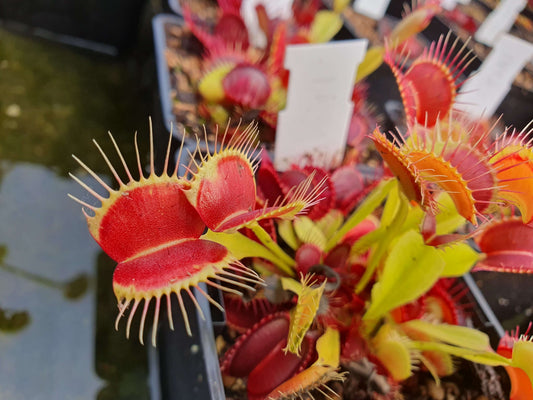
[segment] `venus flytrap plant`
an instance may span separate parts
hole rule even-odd
[[[259,322],[239,328],[246,331],[222,359],[222,373],[247,378],[249,398],[291,398],[323,386],[330,380],[342,380],[336,368],[354,357],[370,358],[386,372],[391,386],[411,375],[414,366],[421,363],[438,379],[453,370],[452,356],[493,365],[522,368],[524,355],[530,351],[531,342],[520,343],[510,359],[488,349],[486,336],[469,328],[450,325],[457,322],[450,300],[442,296],[441,279],[460,276],[472,268],[531,272],[531,253],[526,250],[533,230],[519,218],[503,217],[496,221],[488,212],[512,198],[499,195],[524,179],[511,179],[507,172],[515,167],[522,178],[525,150],[507,153],[502,143],[524,143],[524,133],[505,132],[519,139],[503,137],[472,167],[496,165],[490,175],[495,184],[488,189],[498,201],[488,207],[477,201],[472,188],[476,178],[458,179],[453,185],[428,176],[433,165],[447,180],[470,172],[460,164],[479,156],[474,150],[462,152],[463,160],[454,159],[464,144],[451,139],[432,145],[433,136],[414,131],[404,140],[386,143],[378,130],[372,136],[393,174],[375,186],[352,212],[336,210],[335,187],[340,184],[330,172],[301,172],[297,167],[286,176],[271,175],[272,179],[258,181],[279,184],[278,190],[255,184],[254,173],[261,175],[254,160],[255,127],[251,126],[240,136],[222,139],[213,152],[200,156],[198,162],[189,164],[190,178],[168,173],[168,154],[162,175],[155,175],[152,155],[149,177],[144,176],[138,156],[139,179],[134,179],[117,147],[117,152],[129,180],[124,183],[104,152],[98,147],[120,187],[115,191],[80,161],[80,164],[111,194],[106,198],[75,177],[84,188],[102,203],[98,208],[76,198],[83,205],[91,233],[106,252],[119,262],[113,280],[119,306],[118,322],[131,306],[127,324],[127,335],[137,308],[143,300],[140,341],[150,301],[155,298],[152,340],[154,345],[162,296],[170,303],[173,292],[185,317],[186,331],[190,330],[182,296],[185,292],[197,305],[191,286],[218,307],[222,307],[198,286],[201,281],[234,295],[244,292],[251,296],[257,289],[267,302],[271,299],[261,287],[263,279],[281,279],[281,291],[289,292],[288,302],[268,305],[269,310]],[[454,233],[459,226],[492,218],[493,222],[480,224],[476,231],[480,254],[463,241],[470,235]],[[327,350],[342,361],[328,365],[318,362],[326,346],[316,340],[327,332],[341,341]],[[272,266],[259,277],[244,259],[259,259]],[[279,240],[258,224],[260,220],[279,220]],[[495,242],[494,231],[504,229],[512,240]],[[280,193],[271,206],[264,192]],[[245,227],[255,233],[254,240],[243,234]],[[516,209],[527,208],[525,202],[516,201]],[[428,153],[423,164],[416,152]],[[324,209],[318,200],[321,196],[329,206]],[[265,348],[265,337],[270,337],[270,347]],[[337,339],[323,339],[328,343],[336,343]],[[432,227],[425,223],[429,214]],[[497,165],[506,160],[505,169]],[[296,183],[296,188],[282,182]],[[306,210],[309,216],[298,216]],[[272,367],[278,372],[271,376]]]
[[[301,345],[305,335],[309,329],[318,310],[321,298],[325,288],[326,280],[320,285],[313,287],[313,275],[308,275],[302,279],[301,284],[294,280],[289,278],[282,278],[282,285],[283,289],[292,291],[297,295],[298,299],[296,306],[292,309],[291,314],[287,346],[283,351],[289,351],[297,355],[300,354]]]
[[[150,174],[145,177],[136,145],[138,178],[134,178],[115,142],[111,139],[128,179],[123,180],[101,148],[97,146],[119,186],[115,190],[76,157],[77,162],[110,194],[106,197],[73,176],[101,205],[97,207],[79,199],[93,237],[118,264],[112,281],[119,305],[117,323],[128,311],[127,336],[137,308],[144,302],[141,320],[140,341],[150,301],[156,299],[151,341],[155,344],[161,298],[176,298],[190,334],[183,294],[198,306],[191,287],[219,308],[223,307],[198,286],[202,282],[226,292],[228,320],[238,336],[221,358],[221,371],[228,380],[245,379],[248,399],[297,399],[318,392],[327,399],[337,395],[327,382],[343,382],[351,362],[370,365],[382,381],[375,398],[391,399],[399,395],[401,383],[421,364],[438,380],[454,370],[453,356],[525,372],[513,375],[512,400],[522,400],[518,384],[531,389],[533,343],[525,338],[506,341],[507,351],[493,352],[485,334],[459,325],[464,318],[448,282],[473,269],[531,273],[533,269],[533,200],[533,154],[527,128],[520,132],[508,130],[494,140],[492,130],[468,123],[453,110],[460,71],[468,62],[468,56],[451,56],[447,38],[441,38],[407,69],[397,64],[388,48],[383,55],[397,77],[406,111],[407,131],[387,134],[376,128],[368,137],[383,159],[384,175],[364,179],[350,155],[346,164],[333,171],[295,165],[285,172],[275,171],[266,154],[257,155],[257,132],[255,124],[216,139],[213,151],[202,154],[200,140],[187,176],[177,176],[180,158],[173,173],[168,172],[170,143],[161,176],[154,173],[153,140],[150,132]],[[400,39],[423,26],[435,10],[428,6],[394,32]],[[216,56],[223,40],[198,29],[197,33]],[[276,27],[272,47],[282,46],[283,28]],[[231,74],[223,68],[206,79],[225,80]],[[243,65],[242,55],[232,54],[228,65]],[[250,101],[265,100],[258,93],[239,93]],[[213,103],[226,86],[213,84]],[[225,8],[226,18],[233,19],[234,11]],[[279,53],[268,67],[276,69]]]
[[[421,102],[423,86],[409,86],[417,100],[412,103],[404,100],[406,107],[418,103],[430,107],[423,113],[413,112],[408,135],[394,134],[392,143],[377,129],[371,137],[395,179],[384,180],[346,218],[344,223],[334,222],[336,229],[306,237],[302,232],[315,232],[322,223],[304,219],[280,225],[281,236],[296,253],[296,269],[321,264],[329,258],[329,252],[343,244],[351,230],[373,213],[379,210],[380,220],[376,229],[350,243],[347,256],[341,264],[336,264],[337,280],[349,282],[352,299],[359,298],[359,315],[342,316],[337,304],[329,299],[336,294],[325,290],[323,297],[323,310],[320,306],[305,325],[301,320],[299,326],[309,326],[309,330],[336,329],[343,332],[348,325],[359,337],[355,343],[350,337],[344,348],[359,342],[360,349],[354,354],[374,356],[386,368],[393,380],[401,380],[411,375],[413,366],[422,363],[437,379],[454,371],[452,356],[490,365],[519,366],[524,355],[530,351],[530,342],[518,345],[517,356],[506,358],[489,349],[487,335],[472,329],[449,324],[457,322],[448,299],[439,300],[437,288],[441,278],[461,276],[475,265],[477,269],[529,272],[531,263],[529,218],[531,210],[527,201],[532,174],[529,144],[525,139],[530,132],[507,131],[491,144],[490,129],[465,141],[472,129],[457,135],[456,117],[452,109],[456,81],[446,64],[445,47],[447,40],[441,40],[417,66],[432,69],[434,63],[446,79],[440,91],[449,93],[447,104],[433,105]],[[499,223],[497,217],[505,204],[512,204],[522,213],[522,219],[503,217]],[[415,302],[422,306],[422,313],[412,317],[398,317],[398,311]],[[366,251],[368,255],[364,263],[362,275],[353,275],[355,266],[345,267]],[[499,228],[504,228],[511,238],[497,242],[492,237]],[[475,252],[465,240],[477,235],[482,253]],[[300,330],[296,337],[289,333],[289,340],[299,341],[303,334]],[[468,224],[473,228],[471,233],[456,230]],[[415,68],[405,75],[417,80]],[[427,296],[428,304],[420,301]],[[430,125],[427,115],[433,115]],[[295,392],[283,398],[292,398]],[[402,75],[399,80],[407,82]]]

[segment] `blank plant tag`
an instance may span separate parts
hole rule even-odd
[[[455,0],[441,0],[440,4],[442,8],[443,8],[446,10],[452,10],[456,7],[457,3],[457,1]]]
[[[463,85],[457,99],[456,108],[467,112],[476,119],[482,116],[489,117],[493,115],[509,91],[516,76],[533,57],[533,44],[508,34],[504,34],[499,39],[479,69]]]
[[[454,10],[458,3],[459,4],[466,5],[470,3],[470,0],[441,0],[440,3],[441,6],[446,10]]]
[[[474,36],[475,40],[489,46],[493,46],[497,39],[500,35],[509,31],[513,25],[519,13],[523,10],[527,3],[527,0],[502,0],[494,11],[490,13],[482,24],[478,29]]]
[[[337,165],[341,162],[346,144],[347,132],[353,110],[352,95],[355,73],[366,52],[367,42],[366,38],[320,44],[309,44],[288,46],[285,58],[285,67],[290,70],[290,75],[286,108],[279,113],[275,147],[275,165],[277,169],[283,170],[289,167],[291,163],[305,164],[310,162],[314,165],[328,167]]]
[[[383,18],[390,2],[390,0],[355,0],[353,7],[354,11],[361,14],[371,18],[375,20],[379,20]]]

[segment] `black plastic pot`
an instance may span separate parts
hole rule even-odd
[[[171,128],[174,136],[181,140],[180,127],[181,127],[172,111],[172,101],[171,94],[172,90],[169,72],[165,54],[167,48],[165,26],[168,24],[183,25],[183,18],[170,14],[159,14],[152,19],[152,24],[154,39],[154,49],[156,64],[158,83],[161,118],[166,131],[170,132]]]
[[[533,275],[529,274],[503,274],[499,272],[485,271],[471,273],[473,278],[485,297],[490,308],[498,318],[504,330],[515,330],[518,326],[521,333],[524,333],[533,319],[533,293],[530,289],[533,285]]]
[[[184,139],[184,154],[188,151],[194,152],[198,144],[195,135],[203,139],[204,133],[202,129],[198,126],[190,127],[184,120],[179,120],[173,112],[173,99],[182,97],[179,91],[176,95],[173,95],[177,90],[171,81],[171,75],[166,57],[167,45],[166,26],[182,26],[184,23],[183,17],[171,14],[159,14],[152,19],[152,23],[154,43],[154,50],[158,83],[158,91],[154,107],[154,121],[157,127],[156,132],[165,132],[166,140],[172,131],[173,139],[171,152],[175,155],[181,144]],[[207,150],[202,139],[199,144],[202,151]],[[213,151],[213,144],[209,143],[210,150]],[[198,42],[194,44],[201,46]],[[189,93],[186,97],[191,97]],[[188,98],[194,102],[196,100]],[[187,135],[183,134],[187,131]]]
[[[214,326],[218,323],[223,323],[223,320],[213,320],[208,300],[202,295],[197,293],[197,298],[202,311],[197,310],[191,300],[185,301],[192,333],[192,336],[188,336],[185,330],[184,323],[178,304],[174,300],[172,312],[175,329],[171,331],[166,316],[162,314],[158,334],[158,358],[157,365],[151,365],[159,370],[160,390],[160,399],[165,400],[199,399],[212,400],[224,400],[225,397],[214,338]]]
[[[500,321],[487,301],[483,293],[470,273],[466,273],[462,278],[469,290],[468,297],[473,300],[474,305],[471,316],[473,324],[479,329],[488,334],[491,340],[491,345],[496,348],[500,339],[506,333]]]
[[[110,55],[118,55],[136,42],[140,16],[146,0],[1,0],[0,5],[0,20],[4,27],[20,32]]]

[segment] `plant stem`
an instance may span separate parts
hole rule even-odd
[[[275,265],[279,270],[293,276],[294,273],[290,265],[275,254],[263,244],[249,238],[238,232],[229,233],[221,232],[215,232],[208,230],[201,238],[218,243],[225,247],[238,259],[250,257],[259,257],[269,261]]]
[[[264,246],[268,249],[284,263],[277,266],[290,276],[295,276],[295,271],[291,268],[296,264],[294,259],[291,258],[271,237],[258,223],[251,225],[250,227],[254,233]]]
[[[330,238],[324,250],[326,253],[332,249],[349,231],[361,222],[377,208],[387,196],[392,187],[396,184],[396,179],[390,179],[380,182],[376,187],[362,203],[352,214],[346,221],[342,227]]]
[[[355,291],[358,295],[364,289],[370,280],[390,245],[391,242],[402,226],[408,212],[407,200],[402,195],[399,191],[399,189],[396,185],[397,191],[391,192],[395,194],[388,198],[386,208],[390,203],[396,210],[394,216],[389,223],[385,226],[379,228],[384,231],[384,235],[371,255],[365,271],[361,279],[357,285]]]

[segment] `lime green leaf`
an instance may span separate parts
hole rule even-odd
[[[478,351],[471,349],[467,349],[442,343],[430,342],[411,342],[411,346],[419,350],[425,351],[426,350],[433,350],[442,351],[451,354],[451,355],[463,358],[473,362],[493,366],[510,366],[512,361],[492,351]]]
[[[441,235],[448,234],[456,231],[461,226],[465,225],[466,219],[459,214],[451,197],[447,192],[441,192],[437,199],[439,210],[438,214],[436,216],[436,234]]]
[[[438,212],[436,216],[436,235],[442,235],[451,233],[456,231],[457,229],[465,224],[466,219],[459,214],[449,194],[445,192],[441,192],[437,198]],[[404,223],[403,230],[404,231],[417,228],[421,223],[425,214],[423,210],[418,205],[413,207],[410,207],[409,212]]]
[[[381,277],[373,286],[370,306],[363,319],[375,319],[379,318],[389,311],[404,304],[411,302],[430,289],[439,277],[444,267],[444,261],[441,253],[436,249],[430,246],[426,246],[421,235],[415,231],[409,231],[398,239],[387,257]]]
[[[338,331],[328,326],[326,332],[317,340],[316,347],[318,355],[318,359],[314,364],[326,366],[330,366],[335,368],[338,367],[340,360],[340,336]]]
[[[295,261],[289,256],[260,224],[255,220],[249,227],[259,240],[263,246],[271,252],[277,259],[276,266],[284,272],[290,276],[294,276],[294,271],[291,267],[295,265]]]
[[[261,257],[271,261],[275,260],[274,255],[267,249],[259,243],[238,232],[231,233],[215,232],[209,230],[201,237],[204,239],[219,243],[227,248],[237,260],[249,257]]]
[[[384,213],[393,214],[392,216],[385,216],[386,223],[381,223],[380,230],[384,230],[384,235],[371,254],[365,271],[355,289],[356,293],[360,293],[366,286],[374,274],[378,266],[381,265],[383,258],[394,244],[396,238],[400,236],[400,232],[408,212],[409,205],[406,197],[400,191],[399,185],[395,185],[393,189],[389,193],[385,207]],[[390,199],[392,206],[387,208]]]
[[[299,355],[302,342],[316,315],[325,286],[326,282],[325,280],[321,286],[313,286],[313,277],[307,276],[301,281],[301,288],[298,297],[297,305],[292,309],[290,318],[289,333],[287,341],[287,347],[283,350]]]
[[[356,77],[356,82],[359,81],[369,75],[380,67],[383,61],[385,50],[383,46],[374,46],[367,50],[365,57],[358,67]]]
[[[485,351],[491,348],[488,336],[484,333],[474,329],[462,326],[443,324],[435,324],[420,320],[413,320],[404,323],[400,326],[406,331],[408,335],[410,330],[425,334],[432,339],[469,349],[480,351]]]
[[[487,353],[474,353],[468,354],[468,350],[458,348],[458,350],[455,355],[475,363],[487,365],[492,366],[504,366],[509,364],[508,360],[501,356],[495,353],[485,352]]]
[[[339,31],[343,25],[343,21],[340,15],[332,11],[326,10],[322,10],[317,12],[310,28],[309,35],[309,41],[312,43],[324,43],[330,41]]]
[[[456,277],[461,276],[468,272],[475,264],[479,260],[481,255],[466,243],[458,243],[442,249],[445,266],[441,276],[444,277]]]
[[[317,225],[308,217],[304,216],[301,216],[294,219],[293,224],[296,235],[301,242],[314,244],[316,246],[320,249],[324,249],[326,242],[326,238],[323,233]]]
[[[394,180],[395,184],[391,189],[383,210],[380,221],[381,221],[380,225],[385,226],[390,225],[393,221],[397,214],[398,210],[400,206],[400,194],[398,188],[397,180]]]
[[[533,342],[523,340],[519,340],[514,343],[512,355],[512,366],[517,367],[523,370],[528,376],[533,386]]]
[[[219,104],[213,103],[205,103],[205,107],[210,116],[215,123],[220,125],[224,125],[228,122],[229,116],[228,112],[225,107]]]
[[[409,208],[408,214],[404,222],[402,229],[403,232],[407,232],[408,230],[417,229],[420,225],[423,218],[425,214],[420,206],[416,205]]]
[[[357,208],[345,222],[343,226],[328,240],[325,250],[327,252],[337,245],[340,240],[353,228],[361,222],[377,208],[383,201],[386,198],[390,191],[396,183],[395,179],[381,181],[376,187]]]
[[[283,241],[294,250],[299,249],[300,243],[296,235],[293,227],[292,220],[278,220],[277,224],[278,228],[278,232]]]
[[[350,4],[351,0],[333,0],[333,9],[336,13],[340,13]]]
[[[331,209],[326,215],[316,222],[316,224],[323,233],[326,238],[330,237],[341,227],[344,220],[344,217],[341,211],[337,209]]]
[[[225,97],[225,92],[223,87],[222,82],[225,76],[234,68],[234,64],[224,64],[215,68],[207,73],[201,80],[198,86],[198,90],[201,95],[209,102],[217,103],[222,101]]]
[[[300,294],[302,290],[302,284],[296,280],[292,278],[285,277],[281,277],[281,281],[282,287],[284,290],[288,290],[298,295],[300,295]]]
[[[238,232],[230,233],[208,231],[201,238],[215,242],[216,242],[226,247],[235,258],[240,259],[251,257],[259,257],[271,262],[281,270],[289,275],[294,275],[294,271],[287,262],[281,259],[267,248],[261,244]]]

